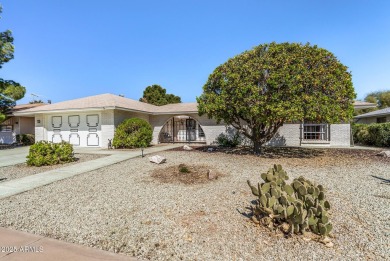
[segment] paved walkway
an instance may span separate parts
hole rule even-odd
[[[49,184],[53,182],[71,177],[83,173],[95,170],[101,168],[133,158],[141,156],[141,150],[121,151],[113,151],[103,150],[105,155],[109,153],[113,155],[105,157],[60,168],[29,176],[0,183],[0,199],[4,198],[30,190]],[[169,144],[171,145],[157,146],[144,149],[144,155],[158,152],[182,146],[177,144]],[[94,149],[96,153],[99,150]]]
[[[37,235],[5,228],[0,228],[0,261],[20,261],[24,260],[35,261],[53,261],[51,260],[59,261],[72,260],[95,261],[125,261],[123,260],[131,261],[135,261],[138,259],[132,257],[123,255],[75,244],[65,242]]]
[[[9,149],[0,150],[0,167],[8,166],[17,164],[22,163],[26,161],[26,157],[28,154],[29,150],[29,146],[24,146],[26,147],[20,147]]]

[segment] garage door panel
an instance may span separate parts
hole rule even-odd
[[[99,123],[99,115],[87,115],[87,126],[91,128],[96,127],[98,127]]]
[[[62,126],[62,116],[52,116],[52,127],[55,128],[61,128]]]
[[[70,128],[73,129],[78,128],[80,124],[80,116],[78,115],[71,115],[73,116],[68,116],[68,123]]]
[[[69,136],[69,143],[75,146],[80,146],[80,135],[77,133],[71,133]]]
[[[99,137],[97,133],[89,133],[87,136],[87,145],[90,146],[99,146]]]
[[[53,133],[52,138],[52,142],[55,143],[61,143],[62,141],[62,135],[58,133]]]

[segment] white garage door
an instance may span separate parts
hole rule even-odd
[[[49,120],[48,133],[48,140],[54,143],[59,143],[62,141],[66,141],[75,146],[86,147],[90,146],[95,147],[99,147],[100,145],[101,130],[100,121],[100,115],[96,114],[77,114],[71,115],[51,116]]]

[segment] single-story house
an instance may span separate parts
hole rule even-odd
[[[375,123],[381,123],[390,122],[390,107],[388,107],[386,108],[374,111],[359,115],[354,117],[356,123],[368,124]]]
[[[15,116],[15,112],[16,113],[23,110],[35,108],[45,105],[44,103],[37,103],[33,104],[26,104],[18,105],[14,106],[10,112],[6,115],[7,119],[0,123],[0,144],[12,144],[16,142],[16,135],[21,134],[35,134],[35,128],[34,117],[19,116]]]
[[[354,108],[355,110],[362,109],[373,108],[377,107],[377,104],[363,101],[354,101]]]
[[[54,142],[68,141],[75,146],[86,147],[107,147],[109,140],[113,139],[116,127],[125,119],[135,117],[141,118],[149,122],[154,130],[152,144],[176,142],[185,142],[211,144],[216,140],[217,136],[226,131],[226,127],[223,123],[217,124],[215,120],[209,119],[206,115],[198,116],[197,103],[182,103],[157,106],[111,94],[98,95],[56,103],[20,111],[14,114],[20,117],[33,117],[35,125],[35,141],[44,140]],[[337,146],[350,146],[350,124],[285,124],[267,145],[280,146],[295,146],[312,145]]]

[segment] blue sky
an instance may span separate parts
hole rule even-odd
[[[202,92],[202,87],[213,70],[228,59],[261,43],[275,42],[309,42],[332,51],[343,64],[347,65],[353,76],[354,86],[360,100],[371,91],[390,89],[390,0],[364,1],[324,1],[244,1],[194,1],[137,1],[115,0],[107,1],[93,0],[0,0],[3,8],[0,30],[11,29],[15,38],[15,59],[0,68],[0,78],[16,80],[27,88],[27,95],[19,103],[27,103],[31,98],[31,93],[38,94],[42,100],[50,99],[55,102],[104,93],[123,94],[128,98],[139,99],[146,86],[158,83],[172,93],[181,96],[183,102],[193,102]]]

